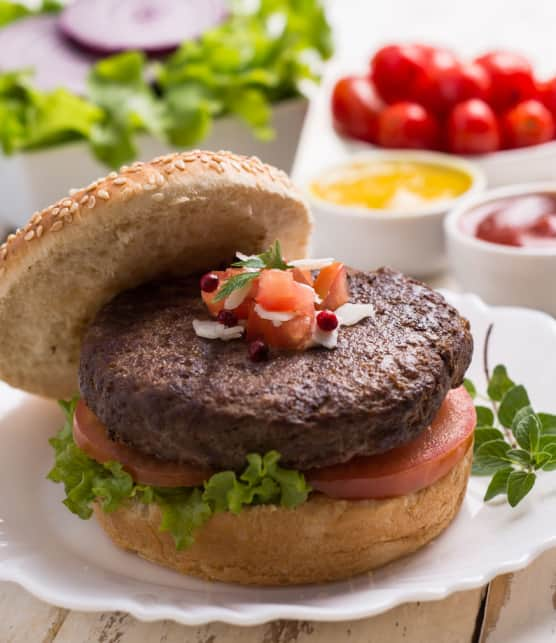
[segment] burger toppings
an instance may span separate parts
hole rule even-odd
[[[228,270],[208,272],[201,279],[201,294],[210,314],[225,326],[237,329],[238,320],[246,320],[246,336],[250,343],[249,356],[254,361],[262,361],[255,357],[260,349],[252,349],[258,339],[265,347],[265,360],[268,356],[269,349],[304,350],[316,345],[333,348],[337,345],[339,325],[352,325],[373,314],[372,307],[366,304],[350,305],[347,272],[344,264],[331,258],[298,260],[287,263],[282,256],[278,240],[270,249],[259,255],[245,255],[237,252],[238,259]],[[205,338],[232,339],[230,333],[223,333],[194,320],[195,333]],[[235,331],[232,338],[242,333]],[[342,308],[342,317],[337,316]]]
[[[200,337],[207,339],[220,339],[224,341],[227,341],[241,338],[244,332],[244,327],[240,325],[228,327],[218,321],[202,320],[195,319],[193,322],[193,327],[196,334]]]

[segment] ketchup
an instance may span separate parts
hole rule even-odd
[[[540,193],[507,197],[486,203],[471,210],[462,218],[460,223],[462,230],[482,240],[493,243],[517,247],[556,247],[556,194]]]

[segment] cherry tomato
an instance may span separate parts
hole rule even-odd
[[[435,109],[439,113],[446,113],[458,103],[474,98],[478,98],[485,101],[488,99],[490,87],[490,77],[481,65],[466,62],[438,69],[434,78],[434,88],[431,92],[432,100],[431,109]]]
[[[367,77],[349,76],[341,79],[336,83],[332,95],[331,103],[334,125],[337,131],[343,135],[369,142],[375,142],[378,128],[378,115],[383,106],[382,102],[378,97],[372,84]]]
[[[500,148],[500,134],[497,119],[492,109],[483,101],[479,99],[472,99],[458,104],[452,109],[447,122],[447,138],[448,148],[451,152],[461,154],[481,154],[495,151]]]
[[[540,83],[538,85],[538,89],[539,99],[549,110],[552,114],[554,119],[556,116],[556,77],[546,82]]]
[[[554,136],[555,130],[554,121],[551,113],[540,101],[531,99],[520,103],[506,112],[502,118],[502,128],[505,145],[510,148],[536,145],[550,141]]]
[[[382,454],[364,457],[357,457],[344,464],[309,471],[304,475],[313,488],[333,498],[354,499],[376,499],[406,495],[433,484],[448,473],[464,456],[472,444],[476,415],[472,400],[464,388],[460,387],[448,393],[437,415],[429,427],[412,442]]]
[[[481,66],[489,74],[491,81],[489,103],[496,111],[501,112],[524,100],[536,97],[536,89],[532,67],[526,58],[516,53],[505,51],[493,51],[477,58],[475,62]]]
[[[204,468],[173,462],[164,462],[152,456],[146,455],[129,446],[117,443],[109,439],[106,428],[93,412],[86,405],[84,401],[80,400],[77,405],[74,418],[73,433],[76,445],[90,457],[101,463],[112,461],[119,462],[137,483],[141,484],[165,487],[198,486],[211,477],[212,471]]]
[[[439,126],[436,118],[421,105],[411,102],[400,102],[389,106],[381,113],[379,118],[378,141],[379,145],[390,148],[412,148],[416,149],[436,147],[438,142]]]
[[[343,263],[339,262],[334,263],[320,270],[314,284],[315,291],[322,300],[318,307],[322,310],[335,310],[342,305],[349,301],[349,290],[347,280],[347,272]]]
[[[378,93],[386,102],[390,103],[411,98],[415,95],[415,89],[422,80],[425,73],[425,61],[426,55],[422,48],[412,45],[388,45],[378,50],[371,59],[371,66],[370,75]]]
[[[425,72],[418,80],[415,86],[411,99],[421,104],[430,110],[436,113],[441,113],[446,110],[444,98],[441,92],[441,86],[440,82],[442,78],[457,73],[459,62],[456,57],[451,51],[441,48],[434,48],[426,55],[425,64]]]

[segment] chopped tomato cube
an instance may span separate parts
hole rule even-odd
[[[259,285],[256,299],[259,304],[269,311],[291,311],[295,310],[298,295],[295,287],[296,285],[291,271],[273,269],[262,271],[259,281]]]
[[[347,272],[343,263],[339,262],[334,263],[322,269],[316,279],[314,285],[315,291],[322,300],[318,307],[320,309],[336,310],[340,306],[349,301],[349,291],[347,279]]]
[[[304,284],[313,287],[314,281],[310,270],[303,270],[297,267],[292,270],[293,277],[296,282]]]

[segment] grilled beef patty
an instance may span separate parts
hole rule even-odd
[[[385,268],[375,272],[350,274],[351,302],[373,303],[376,315],[354,326],[341,328],[336,350],[317,348],[302,352],[277,353],[266,363],[250,362],[245,341],[205,340],[194,335],[192,319],[209,317],[200,297],[198,278],[153,283],[122,293],[102,309],[87,332],[82,348],[80,370],[80,390],[87,404],[108,428],[110,437],[161,459],[208,466],[217,469],[241,469],[247,453],[275,449],[281,453],[283,465],[302,470],[346,461],[354,456],[383,452],[415,438],[431,422],[448,390],[461,384],[472,354],[472,342],[468,322],[437,293],[421,283]]]

